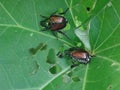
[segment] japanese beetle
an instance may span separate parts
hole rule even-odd
[[[69,49],[64,51],[64,55],[69,57],[74,60],[72,61],[73,65],[71,65],[71,69],[72,68],[79,65],[80,64],[86,64],[90,62],[92,56],[86,51],[83,49],[76,47],[71,47],[73,48],[69,48]],[[63,57],[62,53],[58,52],[58,54],[57,54],[59,58]],[[80,63],[75,64],[76,61]]]
[[[40,22],[40,25],[44,27],[46,28],[44,29],[50,29],[52,31],[58,31],[62,29],[66,26],[68,21],[67,20],[65,17],[58,15],[51,15],[50,17]]]
[[[61,29],[65,28],[68,22],[67,19],[63,16],[61,15],[65,14],[68,10],[68,7],[64,12],[56,14],[56,12],[55,12],[51,15],[49,17],[43,16],[42,15],[40,16],[44,18],[44,20],[40,21],[40,25],[45,28],[44,29],[43,31],[47,30],[51,30],[54,35],[56,36],[54,32],[55,32],[55,31],[60,33],[64,35],[68,38],[70,38],[68,36],[61,31]]]
[[[73,48],[75,47],[71,48],[67,50],[65,50],[64,54],[65,52],[65,56],[66,55],[73,59],[74,60],[75,60],[81,63],[86,64],[90,62],[91,56],[88,52],[80,48]]]

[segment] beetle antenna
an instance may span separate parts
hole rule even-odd
[[[48,17],[41,15],[40,14],[41,17],[47,19]]]
[[[64,55],[63,54],[60,50],[56,55],[60,58],[63,58]]]

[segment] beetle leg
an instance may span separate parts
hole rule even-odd
[[[67,37],[70,41],[71,40],[66,34],[61,31],[57,31]]]
[[[80,65],[80,63],[75,64],[74,62],[71,66],[71,68],[73,68]]]
[[[43,28],[45,29],[39,30],[42,31],[47,31],[47,29]]]
[[[61,13],[57,13],[59,14],[62,15],[66,13],[69,9],[68,7],[66,10]],[[56,14],[58,10],[57,10],[51,14],[51,16],[55,14]]]
[[[57,10],[51,14],[51,16],[57,13]]]
[[[57,33],[53,31],[52,30],[52,34],[58,39]]]
[[[70,9],[68,7],[66,10],[61,13],[58,14],[62,15],[67,13],[66,12]]]
[[[80,63],[74,63],[77,61],[72,61],[71,69],[72,68],[73,68],[80,65]]]
[[[50,29],[48,28],[44,28],[41,30],[38,31],[46,31]]]
[[[41,15],[39,15],[43,18],[48,19],[48,17]]]

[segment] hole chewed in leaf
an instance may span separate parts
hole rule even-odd
[[[70,71],[67,75],[70,77],[72,77],[73,73],[73,71]]]
[[[89,12],[91,8],[90,7],[86,7],[86,10]]]
[[[62,68],[57,64],[53,66],[49,69],[50,73],[55,74],[59,73],[60,71],[61,73]]]
[[[77,75],[73,75],[76,74],[72,71],[68,72],[66,75],[67,79],[64,80],[64,81],[68,79],[70,80],[68,81],[72,80],[74,82],[79,82],[80,81],[80,77]]]
[[[48,46],[44,43],[40,43],[37,47],[33,48],[30,48],[29,50],[32,55],[35,55],[40,49],[41,51],[46,49],[47,47]]]
[[[63,75],[63,81],[64,83],[68,83],[72,80],[71,79],[68,75],[64,74],[66,75]]]
[[[32,64],[34,65],[33,69],[31,73],[32,75],[37,73],[40,68],[40,66],[38,62],[36,61]]]
[[[56,60],[55,56],[55,52],[54,49],[50,49],[48,53],[47,59],[47,63],[51,64],[55,64]]]
[[[112,90],[112,85],[109,85],[107,88],[107,90]]]
[[[80,79],[77,75],[76,77],[72,77],[72,80],[75,82],[79,82],[80,80]]]
[[[80,80],[80,79],[79,75],[75,73],[75,69],[67,73],[67,76],[70,77],[73,82],[79,82]]]

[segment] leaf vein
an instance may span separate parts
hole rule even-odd
[[[20,28],[25,30],[31,32],[42,35],[48,37],[53,38],[51,39],[55,39],[57,38],[53,36],[45,33],[39,32],[36,30],[32,29],[22,26],[18,25],[20,26],[14,25],[4,24],[0,24],[0,26],[7,27],[5,26],[10,27]],[[69,43],[69,42],[59,38],[58,40],[59,40],[67,44],[67,45],[74,46],[73,44]]]
[[[98,55],[97,56],[97,57],[102,58],[108,61],[113,62],[119,65],[120,67],[120,62],[118,62],[114,60],[107,57],[102,56]]]
[[[113,4],[112,3],[113,10],[114,10],[116,14],[120,21],[120,17],[118,13]]]
[[[5,11],[8,15],[15,23],[15,24],[19,26],[18,22],[15,20],[15,19],[4,6],[0,1],[0,5]]]
[[[100,36],[102,31],[102,28],[105,17],[105,10],[104,8],[103,12],[104,10],[102,20],[101,22],[100,31],[98,35],[97,39],[93,48],[94,50],[96,46],[98,41],[99,41]]]
[[[120,25],[120,23],[118,23],[114,29],[109,36],[105,39],[104,40],[95,50],[97,50],[99,48],[110,38]]]
[[[120,46],[120,43],[119,43],[117,44],[116,44],[110,47],[97,51],[96,53],[99,53],[110,49]]]
[[[84,78],[83,81],[83,85],[82,90],[85,90],[87,80],[88,70],[89,65],[87,65],[85,72]]]

